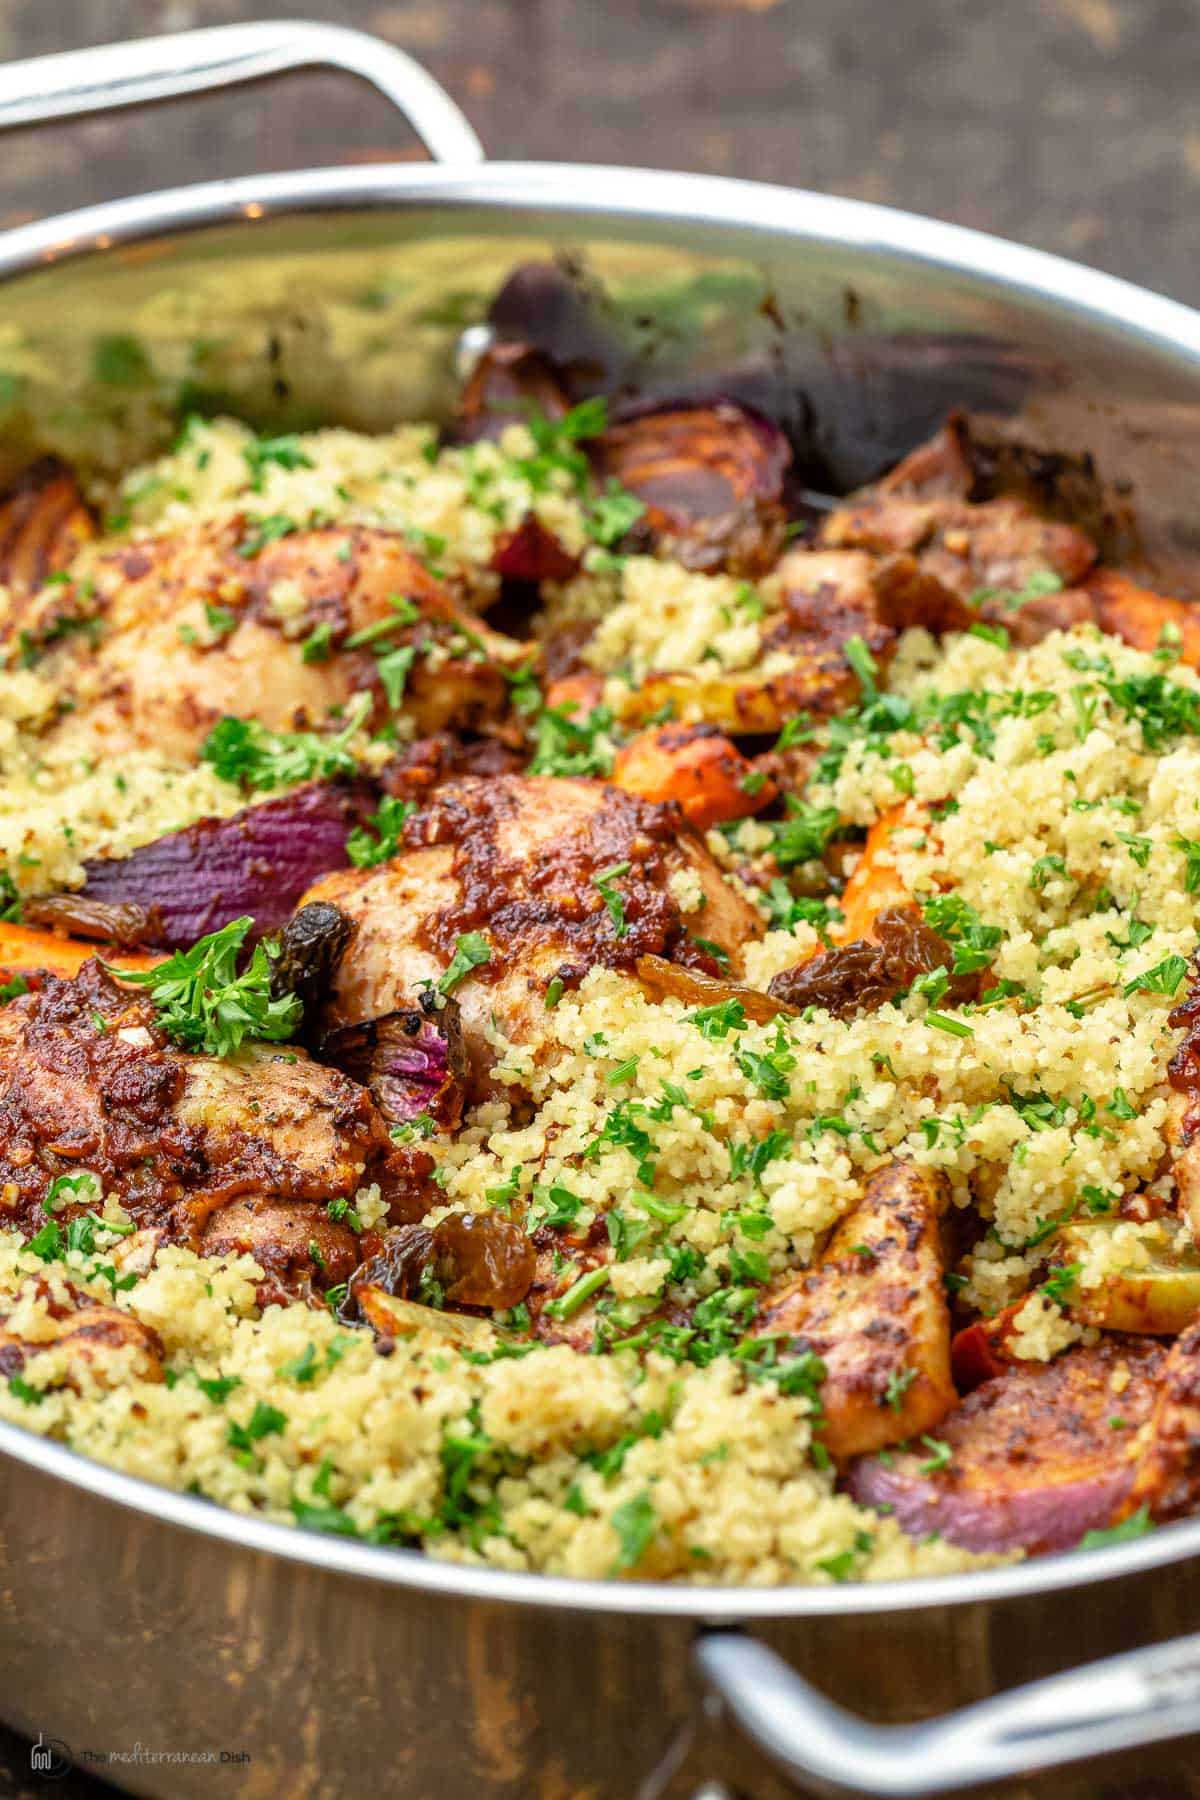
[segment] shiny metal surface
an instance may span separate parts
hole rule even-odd
[[[266,427],[331,422],[368,428],[443,409],[453,388],[456,345],[518,261],[555,257],[602,303],[627,392],[729,391],[782,404],[812,486],[846,487],[903,453],[956,404],[1021,416],[1031,435],[1096,452],[1106,473],[1129,481],[1164,581],[1197,592],[1194,499],[1200,474],[1200,317],[1167,301],[1036,252],[868,205],[718,179],[566,166],[394,167],[225,182],[103,207],[10,232],[0,243],[0,467],[53,447],[104,473],[168,440],[187,405],[227,406]],[[245,1519],[102,1469],[12,1427],[0,1426],[6,1478],[0,1496],[0,1710],[12,1725],[63,1737],[75,1749],[248,1750],[239,1793],[333,1796],[370,1784],[400,1796],[685,1796],[709,1779],[764,1800],[795,1788],[734,1736],[723,1708],[702,1702],[691,1664],[696,1629],[746,1626],[785,1663],[766,1671],[737,1640],[705,1639],[697,1660],[783,1769],[815,1786],[868,1779],[853,1738],[789,1672],[879,1725],[933,1718],[1026,1681],[1200,1627],[1200,1521],[1091,1554],[915,1585],[761,1591],[591,1584],[466,1568]],[[985,1781],[1078,1752],[1080,1712],[1025,1692],[1007,1700],[1009,1762],[975,1720],[943,1720],[929,1739],[945,1775]],[[1169,1652],[1172,1690],[1070,1677],[1059,1698],[1112,1696],[1132,1720],[1124,1744],[1191,1729],[1200,1683],[1191,1647]],[[1078,1775],[1058,1771],[1035,1789],[1065,1800],[1114,1800],[1164,1768],[1173,1794],[1200,1794],[1177,1744]],[[124,1761],[101,1770],[134,1792],[183,1796],[212,1790],[209,1764]],[[113,334],[137,339],[137,381],[106,382],[96,351]],[[873,1740],[875,1792],[915,1792],[913,1769]],[[176,91],[190,64],[164,40],[154,53]],[[763,1714],[759,1684],[780,1696]]]
[[[268,78],[303,67],[330,67],[350,73],[377,87],[406,116],[434,158],[459,165],[482,160],[483,148],[465,116],[421,66],[402,51],[362,32],[312,21],[281,21],[238,24],[45,56],[0,69],[0,130],[118,109]]]

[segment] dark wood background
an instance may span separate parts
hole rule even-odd
[[[308,15],[373,30],[423,60],[468,112],[492,156],[654,165],[768,179],[899,205],[1031,242],[1200,304],[1200,0],[782,0],[269,0],[0,0],[0,60],[248,17]],[[204,177],[416,154],[404,125],[355,82],[303,75],[273,87],[8,139],[0,179],[0,226],[121,194]],[[0,1729],[0,1795],[88,1800],[109,1791],[81,1776],[47,1786],[29,1774],[28,1747]]]

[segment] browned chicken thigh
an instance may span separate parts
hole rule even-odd
[[[181,1050],[167,1040],[150,999],[110,978],[94,960],[72,981],[48,979],[40,990],[12,1001],[0,1014],[0,1220],[28,1234],[95,1201],[96,1186],[81,1200],[77,1178],[85,1170],[121,1202],[137,1225],[206,1253],[251,1251],[280,1288],[325,1287],[345,1278],[365,1252],[360,1238],[328,1209],[344,1214],[361,1185],[377,1181],[400,1219],[420,1214],[419,1163],[392,1144],[367,1089],[290,1045],[246,1044],[225,1060]]]
[[[357,695],[369,695],[368,724],[377,726],[401,712],[423,732],[475,726],[507,707],[506,675],[526,661],[526,652],[460,607],[396,534],[359,526],[299,530],[261,544],[253,521],[242,519],[123,546],[102,557],[90,578],[45,589],[5,630],[9,640],[19,630],[26,661],[54,648],[57,674],[72,705],[58,733],[115,751],[150,747],[181,758],[192,758],[220,717],[248,717],[274,731],[338,727]]]
[[[496,1054],[489,1032],[519,1041],[543,1013],[552,981],[573,987],[595,965],[628,970],[646,953],[717,967],[698,939],[717,946],[736,970],[744,942],[761,934],[762,924],[673,806],[658,806],[601,783],[584,779],[505,776],[495,779],[469,778],[443,786],[407,825],[405,852],[377,868],[333,873],[311,889],[305,900],[333,902],[357,927],[336,978],[331,1016],[334,1025],[354,1024],[403,1007],[424,983],[445,984],[460,940],[478,933],[475,965],[450,978],[476,1080],[484,1081]]]

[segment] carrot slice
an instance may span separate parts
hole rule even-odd
[[[0,922],[0,980],[9,981],[16,975],[31,976],[51,974],[67,980],[75,975],[89,958],[100,954],[106,963],[123,969],[146,970],[164,959],[160,955],[146,952],[111,950],[101,945],[11,923]]]
[[[869,831],[861,858],[849,879],[839,903],[845,919],[833,935],[836,942],[845,944],[871,938],[875,920],[885,909],[909,907],[914,903],[891,860],[890,845],[892,834],[906,820],[906,807],[901,804],[881,814]]]
[[[639,734],[617,751],[612,779],[618,787],[656,802],[676,801],[691,824],[702,830],[716,823],[748,817],[776,796],[777,789],[771,780],[763,775],[749,790],[744,784],[752,773],[751,765],[728,738],[705,726],[671,725]]]

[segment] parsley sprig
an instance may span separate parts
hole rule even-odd
[[[358,867],[370,867],[393,858],[402,849],[405,823],[415,810],[414,803],[391,796],[384,796],[377,811],[368,817],[364,825],[351,831],[346,840],[346,853],[351,863]]]
[[[238,958],[254,920],[245,915],[147,971],[108,970],[121,981],[147,988],[158,1013],[158,1023],[170,1038],[188,1049],[223,1058],[231,1057],[248,1037],[275,1042],[289,1039],[301,1020],[302,1002],[292,993],[277,998],[271,991],[271,951],[260,941],[242,972],[237,971]]]
[[[355,771],[357,764],[347,745],[363,723],[370,704],[369,699],[352,714],[341,732],[327,737],[311,732],[278,733],[270,730],[254,720],[228,716],[217,722],[201,749],[201,759],[210,764],[218,775],[251,791],[264,791]]]

